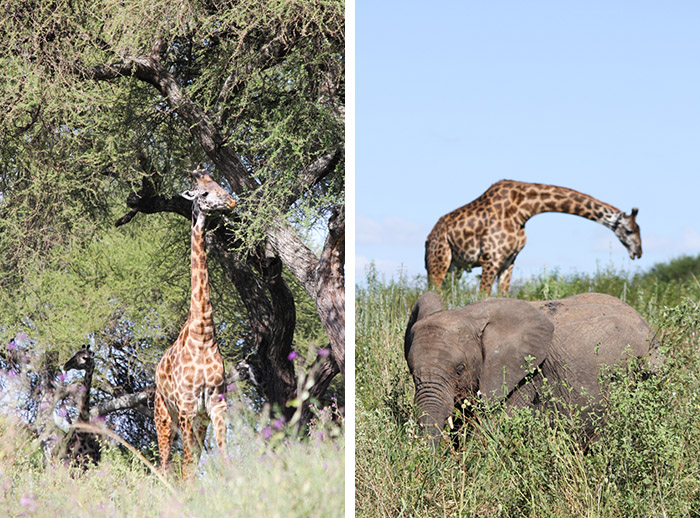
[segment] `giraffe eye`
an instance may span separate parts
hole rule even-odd
[[[202,197],[205,198],[207,197],[209,193],[206,191],[202,193]]]

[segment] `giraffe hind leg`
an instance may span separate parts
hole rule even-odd
[[[209,424],[209,419],[200,417],[193,421],[193,441],[192,446],[193,462],[194,466],[198,465],[205,442],[207,429]]]
[[[482,264],[482,271],[480,283],[480,293],[483,295],[490,295],[494,281],[496,277],[497,271],[497,267],[491,262]]]
[[[194,456],[197,449],[195,442],[193,424],[193,419],[189,416],[183,413],[180,413],[179,418],[179,425],[182,439],[183,449],[183,464],[182,473],[184,479],[188,479],[192,473],[196,470],[197,465],[193,465]]]
[[[452,261],[452,252],[445,232],[431,232],[426,241],[425,265],[428,273],[428,281],[429,285],[439,289],[444,281]]]
[[[225,451],[226,441],[226,413],[227,407],[225,399],[220,400],[211,408],[211,417],[213,424],[218,447],[221,452]]]

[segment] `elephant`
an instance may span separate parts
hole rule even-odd
[[[431,291],[420,296],[411,314],[405,334],[404,353],[415,384],[415,403],[419,413],[418,421],[435,449],[439,447],[445,422],[465,400],[472,401],[479,396],[486,401],[504,397],[506,410],[527,406],[538,408],[545,404],[541,391],[545,380],[552,395],[580,407],[584,425],[602,406],[599,374],[603,365],[618,366],[630,356],[642,357],[652,372],[659,360],[658,342],[647,322],[630,306],[612,296],[596,293],[585,293],[557,300],[531,302],[506,298],[488,298],[458,309],[444,310],[439,294]]]

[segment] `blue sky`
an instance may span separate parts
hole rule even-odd
[[[355,5],[355,118],[356,280],[361,283],[371,260],[387,278],[397,275],[401,266],[408,275],[424,275],[424,239],[440,216],[475,199],[493,183],[503,178],[566,186],[594,196],[627,212],[638,206],[644,253],[642,259],[633,261],[611,231],[589,220],[566,214],[540,214],[526,224],[528,242],[515,263],[514,279],[557,269],[562,273],[591,272],[609,265],[631,271],[645,270],[654,264],[686,254],[700,255],[700,30],[700,2],[596,1],[405,2],[356,0]]]

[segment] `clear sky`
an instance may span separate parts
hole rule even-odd
[[[628,212],[638,206],[644,253],[640,260],[631,261],[625,249],[610,230],[589,220],[566,214],[540,214],[526,224],[528,242],[515,263],[514,279],[557,269],[562,273],[590,272],[609,265],[634,272],[685,254],[700,255],[700,2],[602,1],[446,1],[436,2],[355,0],[356,47],[356,105],[355,116],[356,280],[362,284],[370,260],[389,278],[398,274],[401,264],[408,275],[424,275],[424,240],[440,216],[479,197],[494,182],[502,178],[566,186],[586,193]]]

